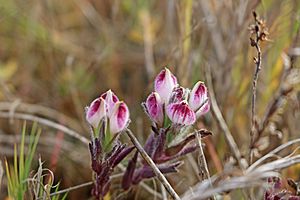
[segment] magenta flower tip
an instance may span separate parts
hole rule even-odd
[[[161,98],[164,103],[168,103],[169,99],[174,87],[177,86],[177,78],[171,73],[169,69],[165,68],[157,75],[155,79],[154,86],[155,91],[159,94]]]
[[[166,112],[171,121],[176,124],[186,125],[190,125],[194,124],[196,120],[196,116],[194,111],[189,107],[188,103],[185,100],[177,103],[172,103],[167,106],[167,108]]]
[[[157,92],[152,92],[148,97],[145,103],[146,109],[148,114],[150,118],[150,119],[156,123],[161,126],[163,123],[164,118],[163,107],[163,103],[160,96]]]
[[[116,103],[115,102],[110,118],[110,132],[113,134],[115,134],[122,131],[127,127],[129,120],[129,110],[127,106],[124,102],[120,101]]]

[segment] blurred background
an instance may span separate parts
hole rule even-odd
[[[190,88],[198,80],[205,80],[205,66],[209,66],[212,74],[214,92],[221,111],[243,155],[247,155],[250,142],[252,80],[255,67],[253,60],[256,53],[249,43],[249,25],[253,23],[252,11],[255,10],[266,22],[270,35],[270,41],[262,42],[262,67],[258,81],[256,110],[259,122],[263,120],[266,113],[276,98],[275,111],[269,116],[258,145],[259,153],[265,152],[284,142],[299,137],[300,123],[300,88],[299,63],[296,58],[299,53],[299,48],[300,0],[221,0],[184,0],[147,1],[139,0],[0,0],[0,112],[0,154],[1,160],[13,158],[13,144],[19,141],[23,120],[12,118],[15,112],[44,118],[64,125],[89,138],[89,130],[85,120],[84,108],[96,97],[110,88],[123,100],[128,104],[132,121],[130,127],[142,144],[148,136],[150,123],[140,105],[152,90],[154,77],[166,65],[178,78],[180,84]],[[43,129],[36,156],[41,155],[44,165],[54,171],[56,182],[61,181],[61,189],[91,181],[90,159],[86,145],[62,132],[40,125]],[[206,145],[205,152],[211,175],[221,171],[230,155],[223,134],[211,112],[200,120],[198,125],[212,131],[213,135],[205,141]],[[168,176],[176,191],[181,194],[198,181],[195,155],[185,158],[185,165],[181,166],[179,175]],[[111,194],[120,193],[120,199],[154,199],[145,189],[138,187],[126,194],[120,189],[118,177],[113,183]],[[90,195],[91,186],[69,192],[68,199],[87,199]],[[300,169],[299,165],[286,171],[286,176],[299,179]],[[160,185],[154,179],[144,182],[155,190],[160,190]],[[0,193],[0,200],[6,196],[5,178]]]

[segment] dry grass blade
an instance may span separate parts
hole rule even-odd
[[[221,178],[225,175],[212,177],[213,187],[210,187],[209,181],[206,180],[199,184],[193,187],[193,190],[185,193],[182,199],[186,200],[197,199],[206,199],[214,195],[236,189],[246,188],[258,186],[262,186],[266,183],[265,179],[269,177],[280,176],[279,171],[290,166],[300,163],[300,155],[291,156],[287,156],[258,166],[264,160],[272,155],[291,145],[297,143],[295,142],[300,142],[300,139],[296,139],[298,140],[291,141],[278,147],[263,157],[263,159],[255,163],[246,170],[244,175],[240,176],[231,177],[224,180]],[[229,175],[234,172],[232,172],[227,174]]]
[[[83,143],[86,144],[90,143],[89,142],[89,140],[80,134],[73,130],[67,127],[52,121],[43,118],[28,114],[16,113],[15,113],[11,116],[12,115],[8,112],[0,112],[0,118],[9,118],[11,117],[24,120],[35,121],[39,123],[56,129],[62,131],[67,134],[77,139]]]
[[[286,143],[279,146],[264,156],[259,159],[248,168],[247,171],[250,171],[257,167],[257,166],[267,159],[274,156],[277,153],[290,146],[296,143],[300,143],[300,139],[294,139],[296,140],[292,140]]]
[[[0,190],[1,192],[1,187],[2,179],[4,172],[2,162],[0,159]]]
[[[172,197],[173,199],[180,200],[180,198],[163,174],[162,174],[153,161],[150,157],[145,151],[138,141],[135,137],[133,133],[128,129],[126,131],[132,142],[138,150],[139,152],[152,169],[155,174],[159,180],[161,182]]]
[[[283,158],[278,160],[271,163],[266,164],[258,168],[253,171],[242,176],[229,178],[230,179],[223,180],[217,183],[213,183],[215,187],[210,187],[207,180],[195,186],[192,191],[187,192],[183,197],[182,200],[202,199],[206,199],[214,195],[230,191],[232,190],[246,188],[258,186],[263,186],[267,182],[263,179],[270,177],[279,176],[279,173],[277,171],[295,164],[300,163],[300,156],[295,156],[288,159]],[[214,180],[218,180],[215,177]]]
[[[218,106],[214,92],[211,74],[211,70],[209,65],[207,64],[205,69],[205,73],[207,84],[208,89],[211,102],[212,109],[216,119],[220,127],[224,133],[225,138],[233,155],[237,161],[242,170],[246,168],[245,165],[247,164],[242,163],[242,159],[241,154],[237,145],[230,131]]]

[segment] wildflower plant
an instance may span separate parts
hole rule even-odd
[[[178,84],[177,79],[170,71],[169,69],[165,68],[156,76],[154,84],[154,91],[150,94],[142,105],[146,113],[152,122],[152,131],[147,140],[144,146],[144,149],[157,166],[160,171],[164,174],[175,172],[177,172],[177,168],[183,163],[180,161],[175,161],[180,157],[196,150],[198,146],[192,142],[198,133],[203,137],[211,133],[207,131],[201,130],[192,131],[192,135],[187,133],[198,118],[208,112],[210,107],[208,96],[207,89],[203,82],[197,82],[191,90],[182,87]],[[154,172],[148,164],[143,161],[140,167],[138,164],[138,153],[135,154],[129,163],[123,178],[122,186],[125,190],[130,188],[131,185],[137,184],[144,179],[151,178],[155,176]]]
[[[119,101],[118,97],[110,90],[108,90],[90,104],[86,109],[86,119],[91,127],[91,142],[89,143],[89,147],[91,158],[91,165],[94,176],[94,186],[92,190],[92,195],[98,199],[103,199],[109,190],[110,184],[110,176],[114,169],[133,149],[133,147],[127,147],[119,141],[118,137],[121,132],[126,129],[129,123],[129,111],[127,105],[123,101]]]
[[[177,79],[170,71],[169,69],[165,68],[156,76],[154,84],[154,91],[150,94],[142,105],[146,113],[152,122],[152,130],[144,146],[144,150],[154,162],[161,173],[165,174],[179,171],[177,169],[183,162],[175,160],[180,157],[196,150],[198,146],[192,142],[198,133],[203,137],[208,135],[209,131],[199,130],[193,131],[193,134],[186,134],[191,128],[198,118],[208,112],[210,107],[207,90],[203,82],[198,81],[191,90],[182,87],[178,84]],[[91,165],[94,176],[94,186],[92,190],[92,195],[98,199],[103,199],[109,190],[110,184],[110,177],[115,167],[135,148],[132,146],[128,147],[120,141],[118,136],[127,129],[129,122],[129,110],[126,104],[122,101],[110,90],[108,90],[93,101],[86,109],[86,119],[91,128],[91,141],[89,146],[91,157]],[[123,189],[127,190],[133,185],[137,184],[144,179],[155,177],[155,173],[145,160],[138,162],[138,151],[136,151],[128,164],[122,180],[122,185]]]

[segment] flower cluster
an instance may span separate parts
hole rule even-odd
[[[209,131],[203,130],[196,131],[184,138],[174,145],[169,145],[169,140],[175,135],[176,129],[178,132],[195,123],[197,118],[208,112],[210,107],[207,90],[203,82],[197,82],[191,91],[178,85],[176,77],[166,68],[160,72],[155,79],[154,87],[155,91],[151,93],[143,104],[142,104],[147,114],[153,123],[152,132],[148,138],[144,146],[144,149],[163,174],[177,172],[177,167],[182,164],[181,160],[176,162],[177,158],[197,150],[197,145],[192,142],[198,134],[204,137],[211,134]],[[129,162],[127,169],[124,175],[122,185],[123,189],[129,189],[131,185],[137,184],[144,179],[151,178],[155,176],[152,170],[146,162],[142,162],[142,166],[137,166],[138,154],[137,152]]]
[[[86,108],[86,119],[89,123],[94,129],[99,129],[100,123],[102,120],[105,124],[109,122],[109,133],[113,135],[114,135],[120,132],[126,128],[128,124],[129,120],[129,111],[127,106],[123,101],[119,101],[118,97],[110,90],[107,91],[94,100],[89,107]]]
[[[119,141],[117,137],[120,132],[127,128],[129,121],[129,111],[127,106],[124,102],[120,101],[116,95],[110,90],[109,90],[93,101],[90,106],[86,108],[86,120],[91,125],[93,134],[92,135],[92,140],[89,145],[91,157],[91,164],[94,175],[94,186],[92,190],[92,195],[96,197],[96,199],[102,199],[109,190],[110,184],[110,176],[114,169],[134,148],[133,146],[127,147]]]
[[[154,91],[148,97],[146,101],[143,105],[147,114],[150,118],[156,125],[156,127],[165,127],[169,125],[167,122],[170,120],[172,123],[180,125],[191,125],[195,123],[196,119],[208,112],[210,107],[208,96],[207,88],[203,82],[199,81],[195,84],[191,91],[178,85],[176,77],[171,73],[169,69],[166,68],[160,72],[155,79],[154,87]]]

